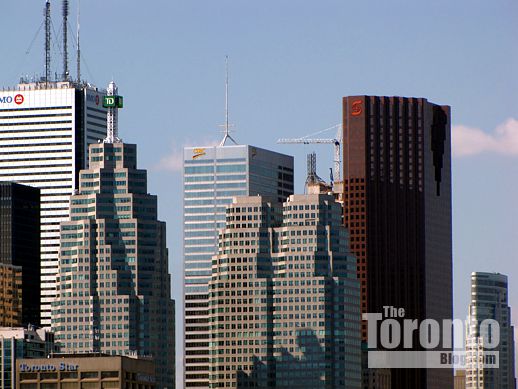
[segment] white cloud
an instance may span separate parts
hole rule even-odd
[[[452,133],[452,149],[454,157],[461,157],[486,153],[494,153],[512,156],[518,156],[518,120],[513,118],[509,118],[490,133],[485,132],[478,128],[474,128],[461,125],[453,126]]]
[[[167,155],[161,158],[159,162],[153,167],[153,170],[160,171],[167,171],[171,172],[178,173],[182,172],[183,164],[183,148],[201,145],[209,147],[219,144],[215,139],[211,138],[204,138],[206,139],[190,140],[186,140],[181,143],[176,143],[172,144],[170,153]]]

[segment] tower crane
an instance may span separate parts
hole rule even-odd
[[[278,139],[277,143],[280,144],[334,144],[334,176],[337,181],[341,180],[341,167],[340,169],[341,161],[341,154],[342,132],[342,123],[340,123],[335,125],[308,135],[304,136],[300,138],[293,138],[289,139],[285,138]],[[336,137],[332,139],[322,138],[313,138],[314,136],[333,129],[337,129]]]

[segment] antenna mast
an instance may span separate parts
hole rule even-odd
[[[226,74],[225,85],[225,136],[228,136],[229,130],[229,82],[228,61],[228,56],[226,56],[225,61],[225,70]]]
[[[80,45],[80,0],[78,0],[77,24],[77,81],[80,85],[81,81],[81,72],[80,61],[81,60]]]
[[[68,25],[69,5],[68,0],[63,0],[62,13],[63,11],[63,69],[63,81],[67,81],[69,77],[68,60]]]
[[[224,146],[227,140],[230,139],[233,143],[237,145],[237,142],[232,138],[230,134],[229,113],[229,82],[228,59],[228,54],[225,58],[226,81],[225,82],[225,116],[224,133],[224,137],[220,143],[220,146]]]
[[[45,13],[45,82],[47,87],[51,77],[50,73],[51,71],[50,67],[51,61],[51,27],[50,0],[46,0]]]

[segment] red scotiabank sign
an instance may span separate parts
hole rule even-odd
[[[352,102],[351,107],[351,112],[352,116],[360,116],[363,111],[363,101],[361,100],[356,100]]]

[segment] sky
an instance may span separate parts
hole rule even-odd
[[[435,103],[452,105],[453,157],[454,300],[456,317],[464,318],[467,312],[471,271],[500,272],[509,275],[510,299],[518,318],[518,133],[518,7],[517,1],[445,0],[424,1],[406,0],[319,0],[264,0],[260,1],[216,0],[179,1],[175,0],[83,0],[81,4],[81,42],[83,79],[104,88],[113,78],[125,100],[125,107],[120,114],[120,135],[127,143],[138,143],[139,166],[149,170],[149,190],[159,196],[160,218],[167,222],[173,289],[180,324],[182,279],[181,268],[181,151],[183,146],[212,144],[222,137],[220,125],[224,122],[225,55],[230,57],[230,120],[235,126],[233,137],[243,144],[250,144],[294,155],[296,168],[296,190],[301,193],[305,176],[305,154],[317,151],[319,174],[327,179],[332,162],[332,146],[277,145],[276,140],[281,137],[299,137],[341,123],[341,96],[361,94],[425,97]],[[0,44],[0,86],[13,87],[22,74],[30,77],[44,72],[42,20],[44,0],[0,0],[0,21],[4,32]],[[60,10],[62,1],[52,0],[55,36],[61,36]],[[61,72],[60,43],[54,39],[52,72]],[[75,31],[77,0],[71,0],[71,31]]]

